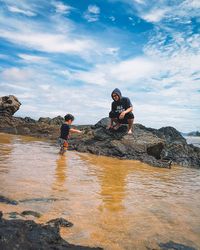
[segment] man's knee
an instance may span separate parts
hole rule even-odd
[[[109,118],[117,118],[116,114],[114,114],[116,113],[111,111],[109,114]]]

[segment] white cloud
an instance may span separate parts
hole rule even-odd
[[[117,19],[113,16],[110,16],[109,19],[113,22]]]
[[[91,84],[105,86],[108,84],[113,87],[116,83],[123,83],[123,85],[128,85],[133,84],[137,82],[137,80],[144,78],[147,74],[149,77],[158,69],[154,66],[157,66],[154,62],[146,58],[140,58],[135,58],[128,60],[122,61],[118,63],[109,63],[100,65],[96,65],[96,67],[90,71],[84,72],[78,72],[73,75],[74,78],[88,83]]]
[[[16,6],[8,6],[8,10],[11,12],[15,13],[24,14],[24,15],[32,17],[32,16],[36,16],[37,14],[29,10],[27,10],[21,9]]]
[[[95,22],[99,20],[100,10],[100,8],[96,5],[89,5],[87,11],[84,13],[83,17],[89,22]]]
[[[48,63],[49,61],[49,59],[45,57],[32,55],[28,54],[18,54],[18,56],[26,62],[29,63]]]
[[[135,0],[133,1],[139,4],[145,4],[146,2],[146,0]]]
[[[9,68],[2,71],[1,74],[2,79],[7,82],[15,82],[13,81],[20,82],[18,81],[22,82],[27,80],[27,79],[31,80],[30,79],[35,76],[34,75],[32,70],[28,68],[26,70],[15,67],[11,68]]]
[[[94,14],[100,14],[100,8],[96,5],[89,5],[88,8],[88,12]]]
[[[165,16],[166,18],[166,14],[172,10],[169,8],[159,9],[155,8],[153,9],[149,12],[147,12],[141,16],[143,19],[149,22],[154,22],[152,23],[160,22]]]
[[[29,21],[22,19],[18,19],[7,16],[2,15],[0,19],[0,37],[5,39],[14,44],[22,46],[22,48],[26,48],[40,51],[45,52],[55,53],[70,54],[76,54],[79,56],[86,58],[91,54],[91,55],[102,50],[101,46],[96,41],[91,38],[87,36],[82,35],[78,35],[74,30],[75,29],[67,19],[64,24],[61,19],[50,19],[48,23],[39,22],[33,21]],[[26,22],[26,25],[23,23]]]
[[[57,13],[64,14],[69,14],[73,9],[74,8],[70,6],[62,3],[63,2],[59,2],[55,1],[56,2],[53,2],[54,7],[55,5],[56,11]]]
[[[75,38],[69,39],[65,36],[61,34],[54,33],[46,33],[46,34],[38,32],[31,31],[17,32],[10,31],[0,30],[1,32],[0,37],[4,38],[12,42],[13,43],[19,44],[29,48],[38,50],[40,51],[58,53],[80,53],[89,50],[96,45],[94,43],[92,40],[82,38],[78,39]]]

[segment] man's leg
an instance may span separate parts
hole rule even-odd
[[[128,119],[128,134],[132,134],[132,131],[134,119]]]
[[[118,122],[118,120],[115,113],[111,111],[109,114],[110,119],[110,123],[108,127],[108,130],[110,128],[114,128],[114,123],[117,124]]]

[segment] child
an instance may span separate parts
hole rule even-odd
[[[59,145],[60,143],[60,152],[59,152],[62,156],[65,153],[68,147],[68,143],[67,141],[69,137],[69,133],[76,133],[81,134],[82,132],[82,131],[75,129],[71,128],[70,126],[74,120],[74,116],[70,114],[68,114],[63,118],[65,119],[65,123],[62,124],[60,130]]]

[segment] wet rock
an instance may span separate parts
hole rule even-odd
[[[54,227],[49,225],[38,224],[33,221],[27,220],[28,221],[20,220],[6,220],[2,218],[2,213],[0,213],[0,249],[8,250],[13,249],[24,250],[39,249],[44,250],[55,249],[59,250],[70,249],[81,249],[85,250],[94,249],[102,249],[100,248],[96,248],[81,246],[77,246],[69,243],[61,238],[58,227]]]
[[[174,127],[167,127],[159,129],[146,128],[146,127],[140,124],[134,124],[134,131],[133,135],[127,135],[127,126],[121,126],[119,131],[109,130],[106,129],[109,123],[109,118],[104,118],[89,129],[82,139],[70,139],[70,144],[71,148],[81,152],[88,152],[99,155],[104,155],[128,159],[136,159],[154,166],[169,168],[171,168],[172,163],[190,167],[200,168],[200,149],[192,145],[188,145],[185,139]]]
[[[26,210],[22,212],[21,215],[24,216],[31,215],[38,218],[41,217],[41,214],[37,212],[29,210]]]
[[[64,227],[72,227],[73,225],[74,224],[62,218],[56,218],[58,219],[54,219],[47,222],[46,224],[51,226],[54,227],[61,227],[59,226]]]
[[[21,219],[22,218],[20,214],[16,212],[10,212],[9,214],[9,218],[12,219]]]
[[[17,98],[13,95],[8,95],[10,96],[6,96],[0,97],[0,116],[11,116],[20,108],[21,104]]]
[[[16,205],[19,203],[17,201],[13,200],[12,200],[1,195],[0,196],[0,202],[12,205]]]
[[[50,198],[30,198],[32,199],[27,199],[19,200],[19,202],[25,203],[40,202],[52,202],[60,200],[64,200],[65,199]]]
[[[173,242],[174,241],[170,241],[166,243],[160,243],[159,245],[161,249],[162,250],[197,250],[196,248],[192,247],[182,244]]]

